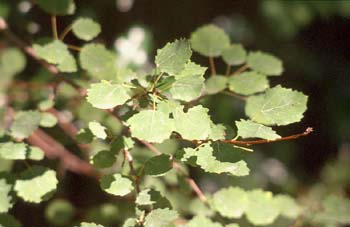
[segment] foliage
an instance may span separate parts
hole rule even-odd
[[[204,194],[191,176],[191,170],[197,169],[215,177],[219,175],[232,179],[253,177],[250,167],[254,165],[245,158],[254,155],[249,145],[286,140],[308,135],[312,131],[285,137],[279,135],[275,127],[300,122],[307,107],[307,96],[300,92],[278,85],[271,87],[269,81],[274,76],[280,76],[284,70],[281,60],[269,53],[246,50],[243,45],[231,42],[225,31],[215,25],[205,25],[195,30],[188,39],[182,38],[166,44],[155,54],[154,69],[144,72],[118,65],[118,56],[101,44],[92,41],[101,31],[101,25],[89,18],[78,17],[65,29],[83,41],[90,41],[77,48],[64,40],[66,34],[56,35],[46,43],[34,43],[28,54],[35,59],[57,79],[53,85],[49,84],[54,89],[34,96],[37,108],[10,102],[0,106],[2,113],[12,117],[0,121],[0,159],[18,164],[18,168],[9,168],[0,175],[0,226],[22,226],[9,213],[18,200],[30,203],[41,203],[48,200],[45,211],[46,218],[52,225],[61,226],[100,227],[118,224],[129,227],[188,226],[236,227],[243,223],[258,226],[271,225],[282,217],[292,222],[303,217],[307,222],[335,226],[350,223],[347,216],[349,209],[348,200],[335,196],[329,196],[322,202],[313,219],[292,196],[273,193],[256,187],[250,190],[243,187],[229,185],[219,188],[213,193]],[[114,204],[103,206],[84,215],[76,215],[75,204],[57,196],[64,187],[64,170],[91,177],[100,184],[100,190],[106,198],[127,201],[128,205],[119,210]],[[246,117],[228,125],[214,121],[211,110],[202,100],[219,93],[231,95],[242,99]],[[6,95],[14,77],[25,71],[26,59],[19,49],[11,47],[1,52],[0,70],[6,77],[0,88],[1,95]],[[36,0],[37,5],[56,20],[56,16],[71,15],[76,11],[74,0],[52,1]],[[226,75],[217,73],[213,67],[214,58],[220,58],[229,67]],[[211,65],[207,67],[194,62],[191,51],[210,58]],[[43,128],[59,128],[67,134],[61,139],[54,132]],[[73,146],[86,153],[77,155],[68,151]],[[62,110],[72,108],[72,116],[66,116]],[[96,213],[107,218],[98,220],[92,218]],[[199,205],[192,201],[192,195],[198,196]],[[60,163],[50,163],[45,159],[57,159]],[[120,219],[114,220],[117,212],[123,212]],[[67,100],[75,98],[80,101],[72,104]],[[238,67],[233,73],[229,73],[232,66]],[[88,197],[95,197],[89,190],[80,193],[90,193]],[[58,29],[53,22],[53,31]],[[46,78],[43,83],[50,83]]]

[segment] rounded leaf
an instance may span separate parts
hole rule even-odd
[[[259,73],[252,71],[250,72],[244,72],[236,76],[233,76],[229,78],[229,89],[234,92],[238,94],[246,95],[250,95],[256,93],[261,92],[269,88],[269,82],[265,76]]]
[[[87,100],[93,107],[101,109],[110,109],[123,104],[129,99],[131,98],[129,94],[127,89],[121,85],[117,84],[113,84],[107,81],[103,80],[99,83],[95,83],[90,86],[90,87],[87,91]]]
[[[76,36],[81,39],[87,41],[91,40],[97,36],[101,31],[101,29],[100,25],[93,20],[89,18],[79,18],[74,22],[72,26],[72,30],[75,35]]]
[[[197,29],[191,34],[191,38],[190,40],[192,49],[196,51],[205,56],[212,57],[216,57],[220,56],[224,49],[226,49],[230,44],[230,40],[227,34],[220,28],[214,25],[206,25]]]
[[[239,65],[245,63],[247,55],[246,51],[242,45],[240,44],[234,44],[223,50],[222,55],[224,61],[229,65]]]
[[[250,52],[247,58],[247,62],[248,66],[254,70],[266,75],[273,76],[279,76],[283,72],[283,68],[282,61],[276,57],[272,55],[258,51],[259,52]]]
[[[237,187],[229,187],[231,188],[226,188],[222,189],[214,194],[212,199],[212,203],[215,210],[216,210],[223,216],[229,218],[240,218],[243,214],[247,208],[249,203],[247,193],[241,189]]]
[[[45,213],[45,215],[48,221],[53,224],[59,226],[67,226],[73,217],[74,215],[74,207],[68,201],[61,199],[58,199],[51,201],[46,208]]]
[[[110,175],[105,175],[101,178],[100,183],[101,188],[108,193],[113,195],[120,196],[124,196],[130,193],[133,189],[132,181],[127,178],[123,177],[119,174],[108,174]]]

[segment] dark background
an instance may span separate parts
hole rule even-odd
[[[325,165],[338,157],[340,153],[348,158],[350,154],[350,82],[348,78],[350,73],[350,1],[307,1],[209,0],[135,0],[130,10],[124,13],[117,9],[115,0],[76,0],[78,12],[73,16],[58,17],[58,26],[60,31],[79,15],[86,15],[95,18],[102,26],[102,32],[97,40],[112,48],[115,39],[128,31],[131,26],[140,25],[150,32],[152,39],[149,46],[149,58],[152,60],[156,50],[176,38],[187,37],[199,26],[209,23],[215,23],[224,28],[230,35],[233,42],[241,43],[249,50],[259,50],[269,52],[283,60],[285,71],[281,77],[271,79],[271,85],[278,84],[298,90],[309,96],[308,109],[302,121],[289,126],[277,128],[281,135],[288,135],[302,132],[308,127],[313,127],[315,131],[309,136],[297,140],[273,144],[256,146],[256,155],[280,160],[301,185],[311,185],[320,180],[320,173]],[[22,13],[15,9],[20,1],[10,1],[11,10],[7,18],[12,29],[30,43],[38,37],[51,34],[50,17],[35,6],[27,13]],[[239,105],[240,101],[229,99],[221,95],[217,95],[204,102],[210,107],[213,119],[232,124],[243,114],[243,109]],[[85,179],[67,183],[75,186],[71,190],[83,193],[73,198],[80,201],[98,188],[91,188],[87,191],[81,187],[89,180]],[[37,34],[28,34],[27,25],[33,21],[41,25]],[[195,54],[195,62],[206,65],[208,60]],[[221,60],[216,59],[218,71],[225,72],[225,66]],[[68,36],[67,41],[78,45],[82,44],[72,36]],[[22,219],[26,219],[20,211],[21,205],[18,205],[17,210]],[[36,69],[28,69],[29,72]]]

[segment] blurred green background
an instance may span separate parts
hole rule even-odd
[[[146,67],[153,61],[156,49],[177,38],[189,37],[190,33],[203,24],[214,23],[230,34],[231,40],[243,44],[248,50],[260,50],[272,53],[283,60],[285,71],[281,77],[273,78],[272,84],[281,83],[284,87],[288,87],[301,91],[309,96],[308,109],[303,120],[299,123],[278,129],[281,135],[288,135],[304,131],[308,127],[313,127],[315,132],[309,136],[301,139],[273,144],[255,146],[255,153],[250,155],[247,162],[251,169],[251,177],[243,179],[211,176],[198,170],[192,170],[192,174],[205,192],[209,193],[224,185],[243,185],[246,189],[260,187],[277,192],[286,192],[299,197],[310,190],[342,193],[348,196],[350,191],[350,97],[350,1],[318,1],[228,0],[77,0],[77,13],[73,16],[58,17],[58,27],[60,31],[79,15],[89,16],[101,23],[102,33],[97,40],[120,54],[121,63],[130,64],[134,67]],[[6,18],[14,32],[29,43],[40,37],[51,35],[50,17],[29,1],[9,0],[0,0],[0,15]],[[78,209],[78,215],[85,216],[85,207],[93,207],[90,215],[92,220],[101,212],[105,215],[117,213],[123,218],[128,202],[120,202],[117,208],[108,205],[96,206],[112,200],[99,192],[98,185],[92,180],[80,176],[68,175],[63,183],[65,188],[58,197],[68,198]],[[214,121],[233,125],[234,121],[244,116],[242,101],[221,95],[216,95],[203,101],[210,108]],[[43,217],[35,214],[42,213],[45,207],[18,203],[12,212],[28,227],[42,224]],[[21,79],[27,80],[37,73],[40,67],[29,59],[29,65]],[[208,65],[207,60],[195,54],[195,61],[203,65]],[[218,71],[225,73],[225,65],[218,59],[216,63]],[[67,42],[80,46],[81,42],[68,35]],[[4,41],[0,41],[0,48],[9,44]],[[116,223],[121,219],[117,218]]]

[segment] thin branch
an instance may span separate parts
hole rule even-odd
[[[227,78],[230,74],[231,70],[231,65],[227,64],[226,73]]]
[[[223,94],[231,96],[239,99],[245,101],[246,99],[246,97],[244,96],[239,95],[235,93],[228,91],[224,91],[220,92],[223,93]]]
[[[44,151],[46,158],[52,159],[59,158],[66,169],[67,169],[77,174],[81,174],[91,176],[99,179],[99,175],[93,167],[89,163],[82,160],[70,152],[54,139],[50,136],[40,129],[37,129],[31,136],[26,139],[29,144],[40,147]]]
[[[67,47],[70,49],[80,52],[81,50],[81,48],[77,46],[69,44],[67,44]]]
[[[214,59],[213,57],[209,57],[209,61],[211,73],[211,76],[215,76],[216,75],[216,71]]]
[[[57,23],[57,19],[55,15],[52,15],[51,18],[51,23],[52,31],[54,39],[58,39]]]
[[[248,65],[246,64],[243,65],[233,72],[232,76],[237,76],[238,75],[247,69],[248,69]]]
[[[246,145],[261,144],[272,143],[282,141],[292,140],[297,139],[297,138],[306,136],[313,132],[313,128],[309,127],[302,133],[301,133],[284,137],[278,139],[272,140],[264,140],[266,139],[258,140],[248,141],[230,140],[221,140],[221,142],[238,145]]]
[[[140,191],[140,184],[139,180],[140,180],[138,175],[136,173],[133,163],[133,158],[129,151],[128,150],[124,150],[124,156],[128,163],[130,168],[130,171],[132,175],[134,178],[135,186],[137,195]]]
[[[20,48],[28,55],[38,62],[48,71],[53,75],[58,76],[59,76],[59,80],[63,81],[70,85],[75,89],[76,89],[83,97],[86,93],[85,89],[82,89],[79,85],[75,83],[71,80],[67,79],[60,74],[59,75],[59,70],[55,66],[48,63],[39,57],[31,46],[28,45],[24,42],[10,30],[6,21],[1,17],[0,18],[0,29],[6,37],[6,38],[12,42]]]
[[[66,27],[63,31],[59,37],[59,39],[63,41],[67,34],[72,30],[73,24],[72,23]]]

